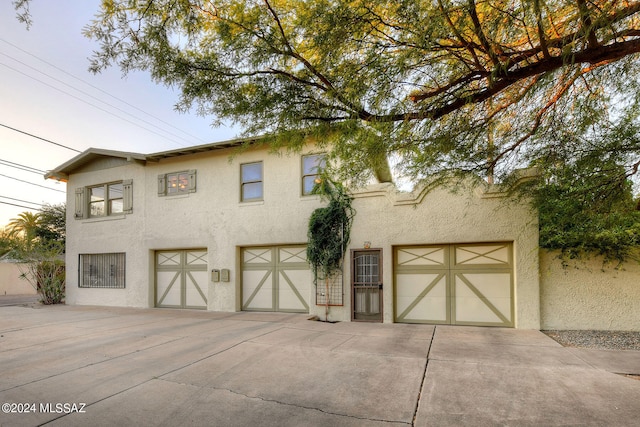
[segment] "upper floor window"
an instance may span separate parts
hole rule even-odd
[[[185,171],[163,174],[158,176],[158,195],[163,196],[183,194],[191,193],[196,191],[196,170],[188,170],[190,171]]]
[[[326,166],[326,154],[314,154],[312,155],[308,155],[302,156],[302,195],[310,195],[322,171]]]
[[[126,180],[78,188],[75,193],[75,219],[102,217],[118,215],[132,212],[132,180]]]
[[[114,183],[91,187],[88,188],[89,194],[89,217],[99,217],[111,215],[122,214],[123,212],[123,185],[121,181],[117,183]]]
[[[263,200],[263,162],[255,162],[252,163],[241,164],[241,201],[248,201]]]

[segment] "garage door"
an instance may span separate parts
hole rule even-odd
[[[156,251],[156,307],[184,308],[207,309],[206,291],[208,282],[207,263],[207,250],[174,250],[170,251]]]
[[[395,270],[394,297],[395,321],[403,323],[424,323],[495,326],[514,326],[513,294],[514,293],[512,243],[483,243],[481,244],[468,244],[398,247],[394,251],[394,266]]]
[[[242,310],[252,311],[309,312],[309,297],[313,279],[306,257],[306,246],[275,246],[271,247],[259,247],[243,248],[241,252],[242,266]]]

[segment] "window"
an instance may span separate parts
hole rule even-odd
[[[185,171],[163,174],[158,176],[158,196],[167,196],[192,193],[196,191],[196,170],[188,170],[190,171]]]
[[[241,200],[246,201],[263,200],[263,166],[262,162],[256,162],[254,163],[241,164]]]
[[[125,253],[107,253],[103,254],[79,254],[79,288],[125,288]]]
[[[132,180],[126,180],[79,188],[76,189],[75,198],[75,218],[78,219],[114,216],[132,212]]]
[[[321,172],[326,166],[326,154],[316,154],[314,155],[307,155],[302,157],[302,195],[310,195]]]

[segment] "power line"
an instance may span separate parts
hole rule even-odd
[[[30,76],[15,68],[4,63],[0,63],[0,65],[4,66],[16,72],[32,79],[40,83],[64,94],[68,96],[93,107],[101,111],[126,122],[145,130],[149,132],[157,135],[167,140],[175,143],[181,146],[186,145],[155,131],[147,127],[141,125],[101,107],[72,94],[61,89],[51,85],[37,78]]]
[[[1,159],[0,160],[0,165],[12,167],[21,170],[41,175],[43,175],[47,172],[42,170],[28,166]]]
[[[12,127],[4,124],[0,123],[0,126],[7,128],[16,132],[18,132],[26,135],[46,142],[66,149],[80,153],[81,151],[52,141],[35,135],[29,133]]]
[[[0,198],[10,199],[11,200],[24,203],[34,204],[39,206],[43,206],[43,204],[42,203],[32,202],[24,200],[14,198],[6,196],[1,196],[0,194]]]
[[[32,185],[40,187],[53,191],[61,192],[62,193],[66,193],[66,191],[59,190],[41,185],[37,184],[27,181],[16,178],[2,174],[0,174],[0,176],[18,181]]]
[[[90,83],[43,59],[27,51],[12,43],[0,38],[1,41],[51,67],[78,81],[79,81],[120,102],[174,129],[201,142],[207,142],[195,135],[194,135],[171,124],[166,122],[160,118],[151,114],[144,110],[122,99],[117,97],[101,88]],[[23,63],[4,53],[3,55],[7,56],[15,61],[19,62],[30,68],[48,76],[47,74],[28,65]],[[99,99],[87,93],[87,95],[114,108],[118,109],[118,108]],[[61,82],[62,83],[79,91],[78,89]],[[50,76],[49,77],[57,81],[61,81]]]
[[[63,81],[41,71],[23,62],[4,53],[0,52],[0,55],[3,55],[22,65],[35,71],[57,82],[82,94],[92,99],[102,103],[123,113],[131,116],[131,113],[102,100]],[[48,86],[64,93],[103,111],[108,112],[108,110],[105,110],[93,104],[72,95],[40,80],[34,79]],[[151,126],[155,126],[154,124],[142,118],[136,117],[136,119]],[[179,135],[163,129],[160,129],[164,132],[177,138],[182,139]],[[28,77],[33,78],[5,64],[1,64]],[[110,113],[110,114],[122,119],[120,116]],[[143,129],[148,130],[147,128],[141,126]],[[173,140],[171,141],[178,143],[177,141]]]
[[[2,204],[19,207],[24,208],[31,210],[35,210],[38,211],[41,209],[26,206],[12,203],[1,201],[0,200],[0,204]]]

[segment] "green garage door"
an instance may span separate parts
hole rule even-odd
[[[242,310],[255,311],[302,312],[309,313],[309,298],[313,280],[310,268],[306,258],[306,246],[291,245],[287,246],[253,247],[241,249],[242,269]]]
[[[514,327],[514,305],[513,252],[511,243],[480,243],[466,244],[395,247],[394,252],[394,309],[396,322],[495,326]]]

